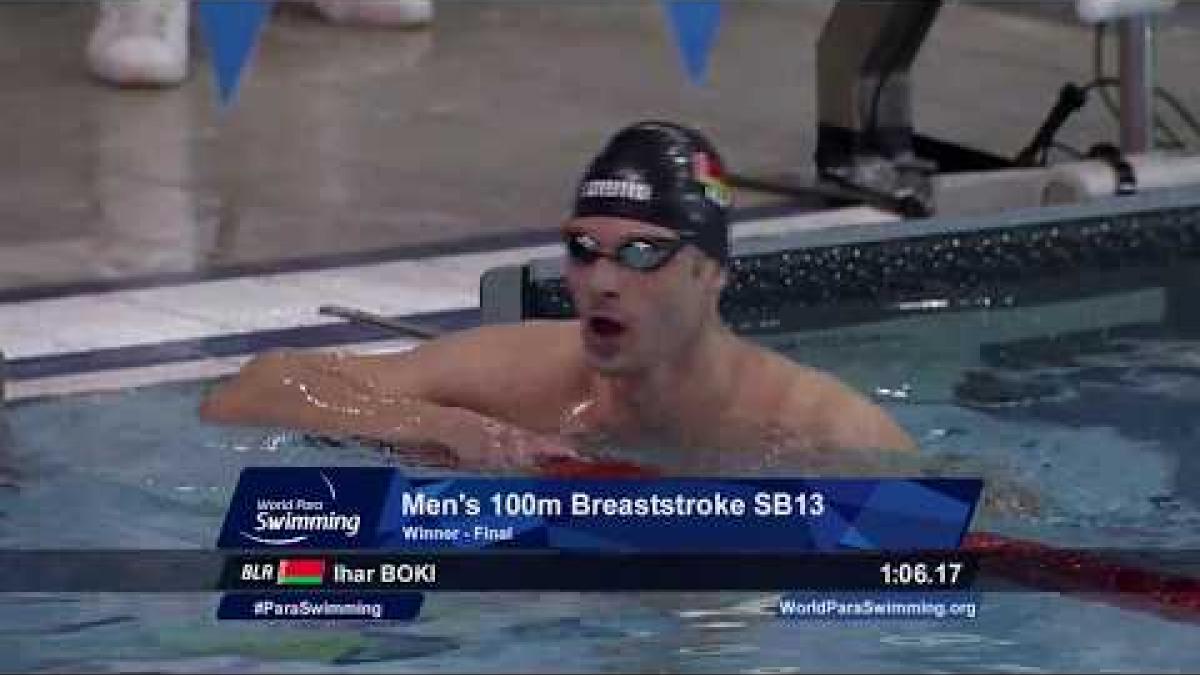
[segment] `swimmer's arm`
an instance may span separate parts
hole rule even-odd
[[[256,357],[230,380],[218,386],[202,404],[201,417],[210,422],[295,428],[321,434],[363,437],[394,444],[436,444],[452,449],[464,463],[479,467],[522,465],[550,456],[576,456],[565,441],[528,430],[461,407],[446,405],[424,399],[417,372],[405,378],[401,354],[382,362],[379,357],[352,357],[318,353],[279,351]],[[382,368],[390,370],[387,389],[381,389],[370,375]]]
[[[226,424],[251,424],[297,426],[310,418],[319,416],[318,411],[324,406],[336,402],[339,410],[349,409],[349,402],[367,395],[367,386],[344,376],[333,354],[299,352],[285,349],[268,352],[254,357],[230,378],[218,384],[206,397],[201,406],[200,415],[204,420]]]

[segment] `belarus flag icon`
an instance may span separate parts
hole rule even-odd
[[[321,559],[285,559],[280,561],[278,570],[277,585],[322,585],[325,569],[325,561]]]

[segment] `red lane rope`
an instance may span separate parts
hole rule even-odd
[[[993,574],[1034,589],[1066,593],[1131,610],[1149,612],[1169,619],[1200,623],[1200,579],[1165,573],[1106,558],[1097,552],[1061,549],[1038,542],[986,532],[974,532],[964,537],[963,548],[980,554],[980,573]]]
[[[553,457],[539,461],[537,468],[543,477],[567,479],[577,478],[586,479],[656,478],[666,476],[663,472],[655,468],[642,464],[620,460],[582,460],[560,457]]]
[[[979,554],[980,573],[994,575],[1032,589],[1058,592],[1130,610],[1145,612],[1173,620],[1200,623],[1200,579],[1168,574],[1105,558],[1095,552],[1061,549],[1040,542],[986,532],[973,532],[966,535],[961,548]],[[608,460],[580,460],[556,458],[541,463],[538,468],[543,476],[557,478],[605,479],[664,477],[663,471],[632,462]]]

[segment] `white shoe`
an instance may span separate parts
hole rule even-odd
[[[432,0],[313,0],[318,12],[329,22],[341,24],[368,25],[401,28],[413,28],[426,26],[432,22],[433,16]]]
[[[87,57],[91,71],[102,80],[118,86],[171,86],[179,84],[186,78],[188,66],[189,8],[187,0],[106,0],[99,5],[99,14],[87,46]]]

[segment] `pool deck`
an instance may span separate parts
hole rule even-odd
[[[667,117],[697,125],[712,135],[736,172],[758,176],[807,175],[814,146],[814,47],[831,2],[729,2],[706,86],[687,83],[657,3],[469,2],[442,2],[431,30],[400,32],[329,27],[293,4],[273,17],[235,108],[218,111],[201,45],[186,86],[169,91],[114,91],[87,78],[81,56],[92,8],[84,2],[8,2],[0,5],[0,143],[15,160],[0,165],[0,351],[21,363],[42,359],[43,394],[93,386],[67,382],[79,371],[63,367],[51,378],[47,358],[111,369],[125,362],[112,354],[131,347],[157,347],[160,358],[143,359],[140,368],[167,368],[171,353],[183,364],[205,354],[217,370],[227,370],[270,340],[254,338],[302,328],[333,329],[340,321],[316,314],[319,305],[340,304],[383,314],[462,318],[478,306],[478,274],[491,267],[552,254],[553,232],[582,163],[612,130],[636,118]],[[1026,143],[1064,82],[1091,79],[1091,31],[1055,10],[954,4],[944,9],[913,71],[919,131],[999,154],[1012,155]],[[1200,110],[1200,89],[1186,86],[1200,64],[1198,7],[1188,7],[1163,28],[1158,45],[1161,84]],[[1116,132],[1098,100],[1072,120],[1061,140],[1085,146]],[[739,226],[752,229],[789,204],[776,196],[741,192],[740,205],[762,210]],[[334,341],[383,348],[411,346],[365,330]],[[843,214],[846,223],[885,220],[889,215],[860,209]]]

